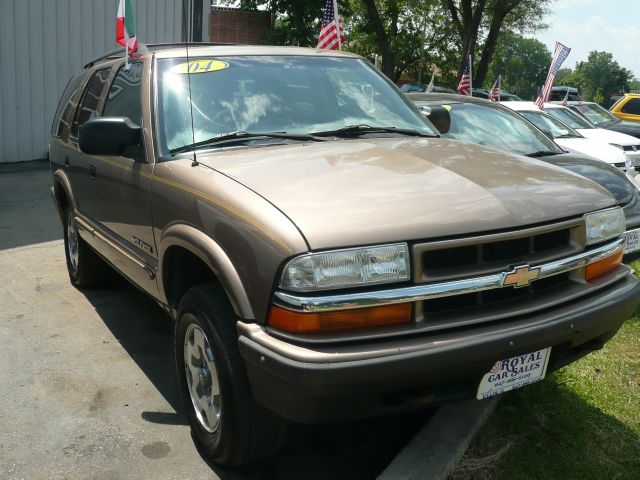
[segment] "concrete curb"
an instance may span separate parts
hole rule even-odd
[[[410,441],[378,478],[380,480],[416,480],[420,479],[445,480],[453,470],[466,451],[471,441],[477,432],[494,410],[498,402],[497,398],[480,401],[472,400],[446,405],[440,408],[437,412]]]

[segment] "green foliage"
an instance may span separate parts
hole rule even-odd
[[[630,89],[629,91],[633,92],[640,93],[640,79],[636,78],[635,78],[629,82]]]
[[[407,73],[415,78],[429,79],[432,71],[436,71],[437,84],[442,85],[447,82],[454,83],[455,79],[449,70],[456,67],[459,59],[451,43],[453,32],[451,25],[447,25],[445,11],[438,1],[392,0],[383,2],[376,2],[389,42],[389,46],[395,59],[393,79],[397,82],[403,74]],[[381,53],[377,36],[368,16],[363,0],[352,0],[350,4],[351,16],[344,18],[349,30],[347,49],[373,60],[374,56]]]
[[[631,71],[620,66],[613,58],[611,53],[598,51],[591,51],[586,62],[579,62],[572,74],[566,77],[565,84],[579,88],[582,92],[585,100],[595,101],[607,108],[612,104],[611,94],[629,91],[630,85],[630,80],[634,77]]]
[[[556,75],[555,82],[553,82],[557,85],[565,85],[565,80],[572,72],[571,68],[561,68]]]
[[[523,37],[514,33],[508,32],[500,36],[484,87],[490,88],[497,75],[502,75],[502,89],[509,92],[514,93],[524,99],[532,99],[537,96],[538,90],[545,81],[551,59],[551,54],[544,44],[537,40]]]

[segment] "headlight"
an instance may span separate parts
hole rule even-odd
[[[293,259],[285,266],[280,285],[283,289],[299,291],[309,291],[323,289],[347,288],[361,286],[404,281],[409,280],[409,255],[407,243],[400,243],[380,246],[346,249],[317,253],[306,254]]]
[[[610,143],[611,146],[618,148],[622,150],[624,150],[624,147],[621,145],[613,143]]]
[[[601,242],[619,236],[625,232],[625,218],[623,210],[618,207],[609,209],[600,211],[584,215],[586,230],[586,244],[589,245]]]

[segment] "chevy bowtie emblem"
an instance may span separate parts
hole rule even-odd
[[[530,282],[537,279],[540,273],[540,268],[536,267],[532,268],[527,265],[515,267],[511,272],[502,273],[502,286],[513,286],[517,288],[528,286]]]

